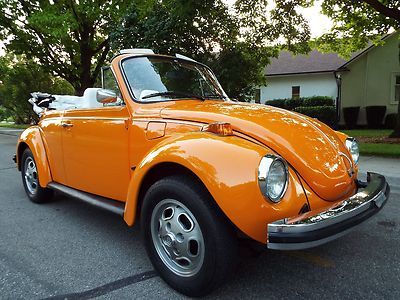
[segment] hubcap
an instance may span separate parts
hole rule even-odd
[[[25,160],[24,171],[25,169],[24,175],[26,186],[30,194],[36,194],[38,187],[38,176],[36,166],[34,160],[30,157],[29,157]]]
[[[158,203],[154,209],[151,218],[151,233],[154,246],[159,256],[166,266],[173,272],[178,275],[187,277],[195,275],[202,266],[204,258],[204,239],[199,225],[196,219],[187,207],[178,201],[171,199],[166,199]]]

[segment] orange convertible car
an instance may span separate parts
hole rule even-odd
[[[375,173],[368,173],[367,182],[357,180],[359,151],[357,143],[354,139],[333,130],[317,120],[292,112],[264,105],[239,103],[229,99],[212,72],[207,66],[181,55],[172,56],[156,55],[150,50],[142,49],[122,50],[102,72],[102,88],[87,89],[83,96],[54,96],[37,94],[30,100],[40,117],[39,124],[26,129],[19,138],[15,160],[22,175],[22,181],[28,197],[35,203],[50,201],[54,191],[64,193],[122,216],[129,226],[140,221],[141,229],[148,254],[156,270],[169,285],[184,294],[194,296],[204,295],[219,285],[234,270],[237,253],[237,235],[244,236],[264,244],[269,249],[284,250],[303,249],[320,245],[339,237],[380,210],[389,198],[389,187],[384,177]]]

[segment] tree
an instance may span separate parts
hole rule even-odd
[[[216,73],[229,96],[244,100],[248,100],[253,96],[254,88],[266,84],[264,69],[269,62],[269,58],[277,55],[280,47],[286,46],[294,52],[305,52],[309,47],[303,41],[309,39],[309,29],[307,25],[303,27],[295,25],[301,16],[293,10],[288,9],[287,19],[293,21],[284,27],[279,20],[282,6],[290,1],[278,1],[283,5],[278,5],[273,11],[274,15],[271,19],[267,15],[267,0],[258,0],[256,4],[250,0],[238,0],[231,9],[222,0],[206,0],[202,1],[188,0],[154,0],[146,1],[142,0],[134,2],[122,24],[111,36],[112,45],[115,49],[124,48],[150,48],[159,53],[168,54],[180,53],[193,58],[210,66]]]
[[[34,59],[42,65],[45,70],[67,80],[74,86],[76,94],[81,95],[86,88],[92,87],[110,51],[110,47],[108,35],[124,14],[129,1],[117,0],[83,0],[79,1],[69,0],[59,0],[55,1],[43,0],[0,0],[0,39],[6,41],[6,51],[13,51],[18,54],[24,54],[28,57]]]
[[[66,80],[57,77],[51,76],[42,66],[31,60],[27,60],[21,57],[8,56],[0,58],[0,104],[5,110],[4,115],[11,115],[17,124],[28,124],[36,120],[36,116],[32,110],[32,106],[28,101],[31,92],[36,91],[45,91],[54,94],[67,94],[75,92],[73,88]]]

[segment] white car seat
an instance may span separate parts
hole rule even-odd
[[[92,108],[103,107],[103,104],[98,102],[97,99],[96,95],[98,90],[102,89],[100,88],[88,88],[84,91],[84,95],[81,98],[81,103],[80,108]]]

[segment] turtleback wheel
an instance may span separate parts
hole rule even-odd
[[[144,197],[141,212],[141,231],[149,258],[163,280],[176,290],[188,296],[204,296],[220,285],[232,274],[235,268],[238,254],[237,240],[232,226],[228,223],[211,197],[199,182],[186,176],[171,176],[160,180],[151,186]]]
[[[35,160],[31,151],[28,147],[23,153],[21,160],[21,172],[23,185],[27,195],[30,200],[35,203],[42,203],[47,202],[51,200],[54,192],[46,188],[42,188],[39,183],[38,171],[37,169]]]

